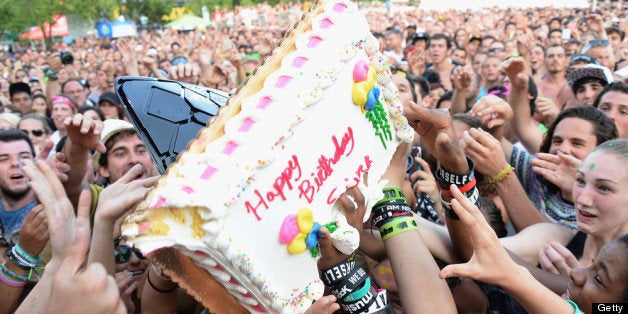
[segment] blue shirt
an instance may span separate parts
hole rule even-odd
[[[35,199],[33,201],[19,209],[14,211],[6,211],[3,206],[2,202],[0,202],[0,221],[4,229],[5,235],[11,235],[17,230],[19,230],[25,218],[29,214],[30,210],[34,208],[36,204]]]

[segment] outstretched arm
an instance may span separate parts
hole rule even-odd
[[[528,151],[533,154],[538,152],[544,135],[538,127],[533,122],[531,118],[531,114],[528,97],[528,77],[525,73],[526,69],[526,64],[522,58],[513,58],[504,62],[501,67],[505,72],[509,79],[511,85],[511,89],[508,103],[511,105],[514,112],[514,117],[512,121],[512,128],[515,133],[521,142]]]
[[[574,313],[573,307],[536,280],[527,269],[516,264],[500,244],[496,235],[486,221],[477,207],[464,197],[457,187],[451,186],[456,199],[452,201],[452,206],[464,224],[474,248],[473,255],[467,263],[446,266],[441,272],[441,278],[460,276],[466,277],[501,286],[517,299],[528,312],[535,313]]]

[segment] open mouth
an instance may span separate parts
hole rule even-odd
[[[15,180],[20,180],[25,178],[26,177],[22,174],[14,174],[10,176],[10,179]]]
[[[579,214],[585,217],[592,218],[597,217],[597,216],[587,212],[580,210],[579,209]]]

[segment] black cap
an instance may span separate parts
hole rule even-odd
[[[426,32],[418,32],[412,36],[412,43],[414,44],[416,41],[423,40],[427,42],[428,41],[430,37],[429,36]]]
[[[118,99],[115,93],[111,92],[112,91],[107,91],[100,96],[98,103],[99,104],[104,101],[107,101],[114,105],[121,105],[121,103]]]
[[[19,82],[10,85],[9,90],[10,97],[13,97],[14,94],[20,93],[24,92],[31,96],[32,94],[30,87],[27,83]]]

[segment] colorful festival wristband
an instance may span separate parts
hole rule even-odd
[[[461,191],[460,192],[464,193],[468,192],[475,187],[477,182],[475,177],[471,179],[471,181],[464,185],[457,188]],[[448,188],[448,189],[444,189],[441,191],[444,195],[453,196],[453,192]]]
[[[510,174],[514,172],[514,168],[509,164],[501,171],[497,174],[493,176],[490,177],[489,180],[490,183],[495,183],[503,180],[507,178]]]
[[[353,302],[358,300],[364,297],[371,289],[371,281],[369,277],[365,277],[367,278],[363,281],[363,283],[362,287],[355,291],[349,294],[346,298],[341,301],[343,302]]]
[[[393,187],[387,187],[389,188],[385,188],[381,191],[384,193],[384,198],[377,202],[374,207],[382,203],[394,201],[406,201],[406,198],[401,189]]]
[[[395,235],[409,231],[415,230],[419,230],[419,228],[414,218],[415,217],[403,217],[401,218],[397,218],[383,225],[380,229],[380,235],[382,236],[382,240],[386,240]]]

